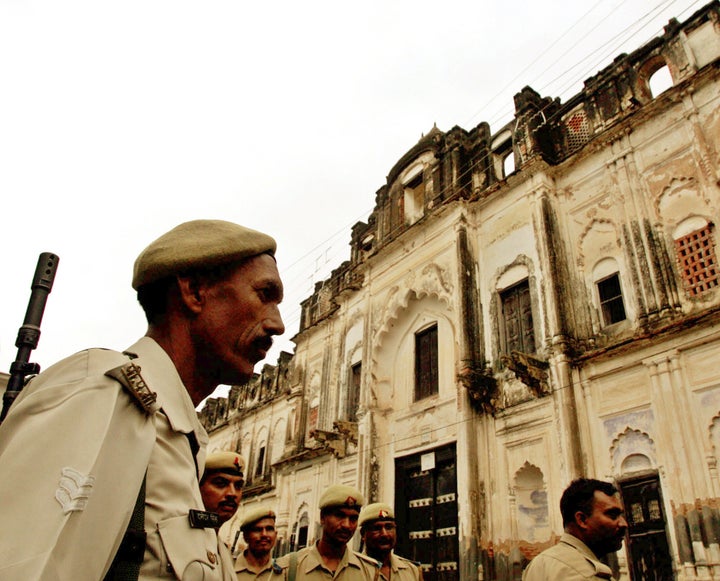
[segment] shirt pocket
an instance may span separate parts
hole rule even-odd
[[[214,529],[198,528],[191,528],[187,516],[165,519],[156,525],[163,545],[166,571],[172,571],[177,579],[184,581],[221,581],[223,577],[217,543],[217,537]]]

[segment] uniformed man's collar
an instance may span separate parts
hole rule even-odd
[[[399,569],[405,569],[409,568],[409,565],[395,554],[394,551],[391,551],[390,558],[390,565],[391,569],[394,573],[398,573]],[[364,554],[370,557],[365,549]]]
[[[560,542],[568,544],[572,546],[582,554],[595,566],[596,572],[600,574],[604,577],[612,574],[612,570],[606,565],[600,561],[598,556],[580,539],[569,533],[563,533],[560,538]]]
[[[305,561],[304,566],[304,573],[308,573],[314,569],[320,567],[325,568],[322,558],[317,547],[317,541],[312,547],[308,557]],[[361,564],[357,556],[346,545],[344,554],[338,566],[337,572],[346,566],[352,566],[357,568],[361,568]]]
[[[201,451],[196,455],[200,473],[206,457],[204,451],[209,441],[209,437],[199,420],[191,399],[171,359],[155,340],[148,337],[143,337],[125,351],[131,357],[135,356],[135,363],[141,367],[141,374],[151,390],[157,393],[157,401],[174,431],[186,434],[194,433],[198,444]],[[144,368],[143,362],[149,362]]]
[[[394,553],[395,552],[391,552],[390,561],[391,566],[393,573],[397,573],[399,569],[402,564],[401,562]],[[403,568],[405,568],[404,565]]]
[[[245,551],[240,553],[235,561],[234,569],[236,573],[246,570],[254,573],[250,568],[245,555]],[[273,568],[273,561],[272,556],[268,562],[258,574],[269,570]]]

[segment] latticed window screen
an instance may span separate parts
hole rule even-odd
[[[578,109],[567,116],[564,120],[566,130],[567,142],[567,146],[570,151],[574,151],[587,143],[590,137],[590,128],[586,114],[583,109]]]
[[[720,278],[710,223],[704,227],[676,240],[675,245],[681,269],[682,278],[689,293],[693,296],[699,295],[714,287],[718,286]]]

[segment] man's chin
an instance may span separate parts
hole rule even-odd
[[[255,364],[248,361],[243,361],[232,366],[232,368],[226,367],[217,379],[220,384],[232,386],[240,386],[245,385],[253,378]]]
[[[219,508],[217,512],[217,513],[222,521],[224,522],[228,520],[233,517],[237,510],[237,508],[231,509]]]
[[[622,547],[622,542],[623,544],[624,537],[620,537],[622,538],[612,540],[607,542],[603,549],[606,555],[607,554],[619,551]]]

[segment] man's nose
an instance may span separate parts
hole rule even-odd
[[[270,334],[275,335],[281,335],[285,332],[285,328],[279,308],[276,304],[272,306],[272,311],[266,321],[266,329]]]
[[[230,484],[227,489],[226,495],[229,496],[237,496],[241,493],[242,485],[240,484]]]
[[[628,523],[625,517],[626,516],[621,515],[619,519],[619,526],[622,528],[627,529],[628,527]]]

